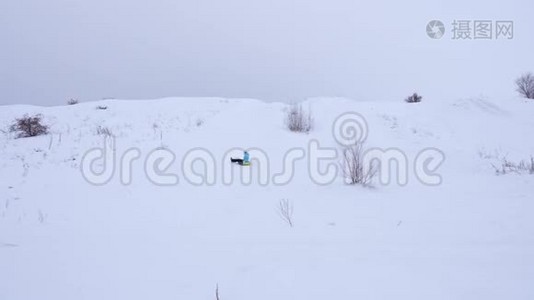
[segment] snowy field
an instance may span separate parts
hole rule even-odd
[[[521,99],[489,99],[479,98],[444,101],[425,100],[417,104],[384,101],[366,102],[344,99],[309,99],[302,106],[313,113],[314,127],[308,134],[291,132],[283,125],[288,105],[244,99],[177,99],[142,101],[107,100],[60,107],[0,106],[0,300],[64,299],[216,299],[216,286],[220,300],[352,299],[534,299],[534,175],[524,172],[496,175],[505,158],[512,162],[529,161],[534,152],[534,102]],[[406,185],[394,178],[388,185],[376,177],[370,187],[346,185],[338,169],[334,180],[320,186],[310,175],[310,142],[325,148],[341,149],[333,129],[337,117],[352,111],[364,116],[367,127],[366,149],[396,149],[405,154],[407,165]],[[116,169],[106,184],[94,185],[81,172],[85,154],[93,148],[114,149]],[[183,158],[192,150],[211,154],[215,176],[201,185],[190,182],[191,174],[183,170]],[[144,168],[154,150],[173,152],[176,158],[165,172],[177,175],[178,184],[156,185]],[[49,135],[17,139],[7,130],[17,117],[42,113],[44,123],[50,126]],[[417,155],[427,148],[443,154],[444,161],[433,170],[430,184],[417,176]],[[284,170],[284,155],[292,149],[303,149],[306,157],[295,162],[293,176],[283,184],[275,184],[273,177]],[[130,149],[138,149],[140,157],[131,164],[131,185],[121,183],[120,157]],[[230,166],[227,155],[241,156],[237,148],[249,149],[253,158],[251,167]],[[268,157],[269,182],[265,184],[259,177],[258,152]],[[253,173],[251,184],[236,179],[228,184],[223,180],[225,169],[238,177],[241,171]],[[280,202],[285,199],[293,209],[292,227],[280,215]],[[320,163],[321,172],[339,165],[339,157]],[[193,172],[202,173],[202,165],[194,163]]]

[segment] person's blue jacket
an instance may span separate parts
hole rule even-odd
[[[243,161],[245,162],[249,162],[250,156],[249,158],[249,154],[248,152],[244,152],[244,153]]]

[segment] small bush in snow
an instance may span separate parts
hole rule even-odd
[[[509,173],[513,173],[520,174],[525,173],[534,174],[534,156],[531,156],[530,161],[526,160],[521,160],[520,162],[516,163],[508,161],[506,157],[502,158],[501,166],[499,167],[492,164],[495,170],[497,175],[504,175]]]
[[[355,143],[354,145],[345,147],[343,150],[343,156],[341,165],[344,178],[348,184],[353,185],[359,184],[366,185],[370,183],[372,179],[376,174],[376,168],[371,164],[368,166],[365,165],[364,157],[363,144],[361,143]]]
[[[198,118],[195,123],[196,126],[199,127],[203,125],[204,124],[204,120],[199,118]]]
[[[97,129],[97,135],[102,135],[107,137],[111,137],[114,136],[111,130],[107,127],[98,126]]]
[[[421,96],[416,93],[414,93],[414,94],[410,96],[405,99],[405,102],[410,103],[417,103],[421,102],[422,98],[422,96]]]
[[[66,103],[69,105],[75,105],[79,103],[80,102],[76,99],[72,98]]]
[[[302,105],[298,104],[292,105],[287,113],[285,122],[286,122],[287,127],[290,131],[297,132],[303,132],[308,133],[312,128],[312,124],[313,122],[312,117],[310,112],[303,110]]]
[[[109,107],[100,105],[95,108],[98,110],[107,110],[107,108]]]
[[[14,124],[11,125],[9,131],[13,133],[16,133],[16,137],[19,138],[33,137],[35,136],[44,135],[48,133],[48,126],[42,124],[42,115],[38,114],[33,116],[25,115],[21,118],[15,120]]]
[[[516,82],[517,89],[516,89],[520,94],[522,96],[529,99],[534,99],[534,75],[531,73],[526,73],[516,80],[515,84]]]

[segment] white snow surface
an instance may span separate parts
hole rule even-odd
[[[352,299],[534,299],[534,174],[497,175],[494,168],[504,156],[514,162],[534,156],[534,102],[517,99],[502,100],[479,98],[444,101],[425,99],[419,104],[386,101],[366,102],[335,98],[310,99],[302,104],[313,112],[314,128],[308,135],[287,131],[283,121],[288,105],[248,99],[196,98],[172,98],[142,101],[107,100],[60,107],[0,106],[0,295],[1,300],[64,299],[214,299],[217,284],[220,300]],[[332,136],[332,123],[344,112],[358,112],[366,118],[369,128],[366,147],[398,148],[408,156],[410,168],[407,185],[373,183],[371,187],[345,185],[341,179],[324,186],[310,181],[305,160],[297,161],[294,177],[288,185],[260,185],[255,178],[249,186],[240,182],[224,185],[220,175],[226,151],[235,148],[260,148],[268,154],[272,174],[282,171],[284,154],[293,147],[307,148],[310,140],[317,140],[322,147],[340,148]],[[95,186],[84,180],[79,167],[83,156],[91,148],[103,146],[104,138],[96,133],[99,126],[113,131],[117,154],[135,146],[143,156],[133,163],[133,183],[127,186],[121,184],[117,173],[107,185]],[[214,186],[189,184],[179,169],[183,154],[194,148],[209,149],[217,163],[217,178]],[[159,146],[173,151],[177,157],[169,171],[178,174],[179,184],[172,186],[153,185],[143,172],[143,158]],[[418,181],[411,167],[418,152],[429,147],[440,149],[447,157],[438,170],[443,182],[436,187]],[[41,113],[51,132],[45,136],[16,139],[7,129],[16,117]],[[293,228],[276,214],[280,199],[287,199],[294,205]]]

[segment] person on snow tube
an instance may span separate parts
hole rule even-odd
[[[240,165],[246,165],[250,164],[250,156],[248,152],[246,151],[244,151],[244,154],[243,159],[237,159],[231,158],[231,162],[234,163],[238,163]]]

